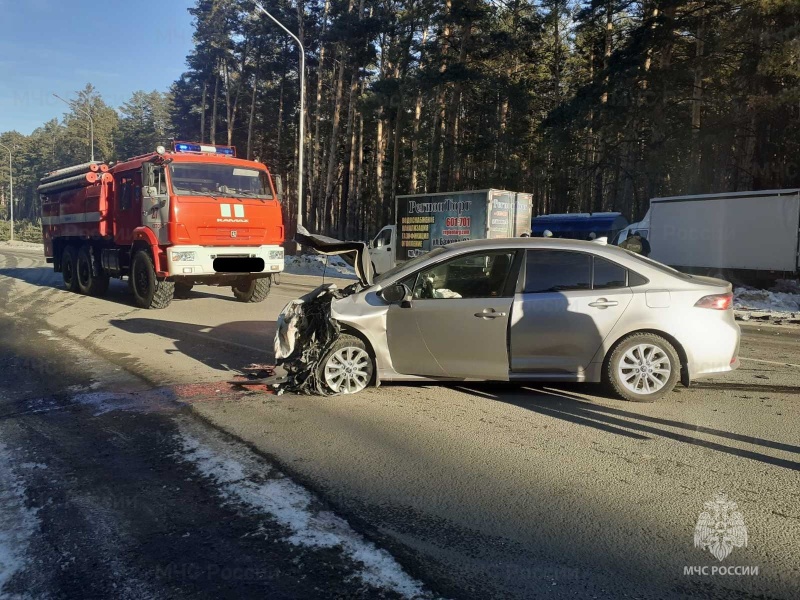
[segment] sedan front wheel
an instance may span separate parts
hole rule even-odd
[[[624,399],[635,402],[654,402],[673,390],[679,377],[681,365],[677,352],[667,340],[655,334],[640,333],[631,335],[621,341],[613,350],[606,364],[604,376],[613,391]]]
[[[319,365],[317,375],[324,387],[335,394],[351,394],[359,392],[366,388],[372,381],[374,373],[374,362],[363,341],[355,336],[344,334],[331,347],[325,355]]]

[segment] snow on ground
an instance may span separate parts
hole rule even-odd
[[[11,469],[12,457],[6,446],[0,443],[0,597],[5,597],[2,592],[4,585],[25,565],[25,555],[29,540],[38,528],[37,511],[27,508],[25,504],[25,493],[22,481]],[[22,468],[40,468],[43,466],[25,462]]]
[[[0,247],[10,248],[25,249],[43,251],[43,243],[34,243],[16,240],[13,242],[7,240],[5,241],[0,241]]]
[[[324,274],[331,277],[351,279],[357,279],[354,269],[338,256],[329,256],[306,254],[307,255],[285,256],[285,272],[289,274],[302,275],[309,275],[320,276]]]
[[[746,316],[755,312],[774,318],[800,318],[800,282],[789,280],[779,280],[773,288],[768,290],[740,287],[734,289],[734,308],[740,316]]]
[[[193,464],[199,473],[215,482],[221,494],[227,501],[244,506],[253,511],[268,515],[291,532],[286,541],[294,545],[312,548],[340,548],[343,554],[357,565],[357,576],[375,588],[390,590],[406,598],[430,598],[421,583],[410,577],[388,552],[378,548],[351,529],[347,522],[329,511],[321,509],[319,501],[307,490],[273,469],[264,466],[263,461],[251,452],[233,444],[218,434],[199,429],[187,421],[179,421],[179,443],[182,448],[181,458]]]

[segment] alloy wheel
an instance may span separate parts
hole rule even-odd
[[[657,392],[663,388],[669,380],[672,370],[670,359],[666,352],[658,346],[651,344],[640,344],[629,348],[621,358],[617,367],[619,378],[625,388],[634,393],[643,395]]]
[[[356,347],[348,346],[338,350],[329,357],[325,365],[324,373],[325,381],[329,388],[336,393],[349,394],[358,392],[366,388],[370,381],[371,375],[371,360],[366,350]]]

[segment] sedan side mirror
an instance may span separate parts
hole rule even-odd
[[[390,304],[397,304],[410,297],[411,293],[410,289],[405,284],[397,283],[380,291],[379,296],[385,301]]]

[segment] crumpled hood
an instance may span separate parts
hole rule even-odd
[[[353,268],[362,285],[367,286],[372,285],[373,271],[367,244],[359,241],[343,241],[309,232],[303,226],[299,226],[295,241],[314,250],[318,253],[324,255],[338,255]]]

